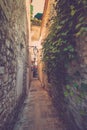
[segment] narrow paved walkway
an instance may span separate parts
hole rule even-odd
[[[62,124],[63,123],[59,120],[56,110],[52,104],[51,98],[50,97],[46,91],[42,88],[40,82],[37,80],[33,80],[31,84],[31,85],[28,97],[25,101],[24,106],[19,114],[17,123],[15,125],[14,130],[64,130]]]

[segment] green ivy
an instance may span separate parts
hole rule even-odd
[[[77,88],[78,90],[79,86],[76,82],[74,83],[73,84],[74,88]]]
[[[70,85],[66,85],[66,89],[70,90],[71,86],[70,88]]]
[[[69,94],[69,92],[68,91],[64,91],[64,95],[66,98]]]
[[[54,19],[54,21],[51,27],[49,32],[50,32],[45,40],[43,44],[43,60],[45,63],[47,71],[47,73],[50,73],[50,76],[49,76],[52,81],[55,80],[57,80],[58,83],[63,84],[67,84],[68,79],[69,80],[69,76],[67,72],[69,62],[73,60],[77,60],[78,54],[77,56],[76,48],[76,44],[75,39],[77,36],[81,36],[84,31],[87,31],[87,26],[85,22],[87,7],[87,0],[66,0],[59,0],[57,3],[56,7],[57,9],[57,15]],[[79,86],[76,82],[75,84],[74,82],[73,87],[78,89],[79,87]],[[66,97],[68,94],[68,92],[65,91],[64,94]],[[71,87],[67,85],[67,89],[69,89]],[[79,75],[78,71],[75,75]],[[70,79],[73,80],[71,77]],[[71,95],[73,95],[72,93]]]

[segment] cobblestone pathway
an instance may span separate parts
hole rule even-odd
[[[24,106],[19,114],[17,122],[15,125],[14,130],[64,130],[64,128],[62,126],[62,121],[59,120],[56,110],[52,104],[51,98],[50,97],[46,91],[42,88],[39,81],[37,80],[33,80],[35,81],[32,81],[28,97],[25,101],[24,104]]]

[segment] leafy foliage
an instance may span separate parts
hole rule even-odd
[[[31,20],[33,16],[33,5],[30,5],[30,10]]]
[[[84,32],[87,32],[87,25],[86,20],[87,20],[86,16],[87,8],[87,0],[58,0],[56,8],[57,8],[57,15],[54,19],[54,22],[50,29],[50,32],[45,40],[43,44],[43,61],[45,62],[46,70],[48,77],[52,86],[50,89],[52,94],[52,98],[54,102],[57,109],[61,111],[59,112],[64,114],[61,114],[66,117],[66,114],[69,109],[70,111],[70,105],[72,106],[71,111],[74,110],[76,108],[77,111],[76,112],[78,115],[78,117],[80,117],[79,115],[87,117],[87,113],[86,111],[87,109],[85,101],[86,101],[87,89],[87,84],[84,83],[84,81],[82,82],[80,70],[78,69],[74,71],[72,68],[73,74],[74,75],[70,75],[68,72],[70,68],[70,63],[76,63],[79,61],[78,56],[79,52],[78,54],[77,48],[76,39],[85,34]],[[75,116],[75,112],[73,111],[72,113],[73,117]],[[85,128],[83,129],[85,130],[87,127],[87,126],[83,124]],[[76,120],[78,119],[76,114]],[[72,123],[73,121],[71,117]],[[71,67],[74,68],[74,67],[75,66]],[[80,128],[79,126],[78,130]],[[76,127],[72,128],[73,129]]]
[[[69,62],[76,59],[77,57],[76,47],[76,43],[75,38],[83,34],[81,33],[87,30],[87,29],[85,21],[86,17],[87,5],[87,1],[85,0],[81,1],[83,0],[59,0],[57,3],[56,7],[57,9],[57,15],[54,19],[54,22],[50,29],[50,32],[44,42],[43,49],[43,60],[45,63],[47,71],[47,73],[50,73],[50,78],[52,81],[52,83],[54,79],[58,81],[57,82],[61,84],[65,84],[66,83],[66,79],[68,76],[67,71]],[[73,86],[76,88],[78,88],[78,86],[75,82]]]

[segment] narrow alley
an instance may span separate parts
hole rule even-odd
[[[63,127],[63,122],[59,119],[58,114],[55,107],[53,105],[50,97],[47,92],[47,91],[44,90],[41,85],[40,81],[36,79],[34,79],[31,83],[31,85],[28,96],[21,108],[17,121],[13,130],[66,130]]]
[[[87,0],[0,0],[0,130],[87,130]]]

